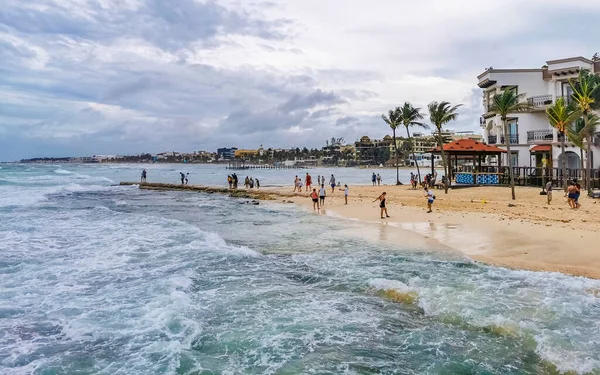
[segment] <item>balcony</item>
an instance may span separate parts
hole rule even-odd
[[[517,134],[513,134],[509,135],[509,143],[512,144],[518,144],[519,142],[519,135]],[[504,135],[501,138],[501,142],[502,144],[506,144]]]
[[[489,145],[493,145],[497,144],[497,139],[498,139],[496,135],[489,135],[488,138],[488,143]]]
[[[552,104],[552,95],[537,95],[539,96],[534,96],[530,97],[527,99],[527,103],[531,106],[533,110],[544,110],[548,107],[547,106]]]
[[[536,131],[528,131],[527,134],[527,140],[528,144],[542,144],[549,143],[553,142],[553,131],[551,130],[540,130]]]

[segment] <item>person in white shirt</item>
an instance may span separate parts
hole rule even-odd
[[[345,184],[344,187],[344,191],[345,205],[349,204],[348,203],[348,201],[349,189],[347,184]]]
[[[424,187],[425,194],[423,195],[426,197],[427,201],[427,205],[428,209],[427,213],[431,213],[432,211],[432,206],[434,202],[435,198],[435,196],[432,190],[429,190],[428,187]]]
[[[322,184],[320,189],[319,190],[319,203],[322,208],[324,205],[326,194],[326,190],[324,186],[324,184]]]

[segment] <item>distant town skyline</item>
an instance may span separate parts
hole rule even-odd
[[[478,131],[482,102],[477,76],[487,67],[504,68],[541,67],[547,59],[575,56],[591,57],[597,51],[595,23],[589,21],[600,17],[600,1],[584,0],[574,3],[556,0],[453,1],[431,0],[415,3],[385,0],[375,3],[357,0],[303,1],[276,0],[261,2],[175,0],[169,2],[108,0],[101,2],[60,2],[53,0],[9,1],[0,14],[0,51],[2,58],[0,81],[0,161],[47,156],[137,153],[162,150],[215,150],[220,147],[252,148],[264,142],[286,149],[297,145],[320,147],[325,140],[335,136],[352,141],[367,133],[378,139],[390,132],[379,116],[406,100],[424,109],[431,100],[447,100],[454,104],[464,103],[453,129]]]

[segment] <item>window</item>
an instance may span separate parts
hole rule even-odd
[[[509,136],[514,136],[518,135],[518,120],[516,119],[512,119],[508,120],[508,130]]]
[[[562,84],[561,91],[561,95],[569,102],[573,93],[573,92],[572,88],[568,82],[563,82]]]
[[[518,151],[516,152],[511,152],[511,157],[512,165],[514,166],[518,166],[519,159],[518,156],[519,155]]]

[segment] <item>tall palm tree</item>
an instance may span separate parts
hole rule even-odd
[[[446,182],[444,186],[445,192],[447,195],[450,182],[450,175],[445,153],[443,148],[444,142],[442,134],[442,129],[444,125],[458,118],[457,110],[463,104],[453,106],[448,102],[444,101],[440,102],[434,101],[429,104],[428,108],[430,116],[430,120],[436,128],[439,147],[440,147]]]
[[[393,132],[393,141],[395,153],[395,159],[397,180],[396,185],[401,185],[399,178],[399,163],[398,159],[399,155],[396,140],[396,128],[400,125],[399,112],[397,108],[394,110],[389,110],[388,116],[382,115],[382,119],[383,119],[385,123],[389,125]]]
[[[559,97],[554,104],[548,107],[546,111],[550,125],[556,129],[560,136],[562,165],[563,187],[566,191],[567,186],[566,179],[566,163],[565,150],[566,132],[577,119],[580,115],[573,104],[568,104],[564,97]]]
[[[591,195],[592,191],[591,180],[591,145],[593,138],[593,134],[588,127],[590,118],[588,117],[593,109],[597,92],[600,87],[600,78],[586,70],[581,70],[576,80],[569,79],[569,83],[573,91],[572,99],[583,118],[586,130],[586,137],[587,141],[586,150],[586,174],[585,178],[588,195]]]
[[[509,114],[528,110],[532,107],[525,101],[522,101],[526,94],[518,94],[513,90],[508,89],[503,91],[503,92],[494,96],[492,105],[490,111],[500,116],[503,124],[504,132],[505,145],[508,157],[509,179],[510,179],[509,184],[511,188],[512,199],[516,200],[514,180],[514,174],[512,162],[508,124],[507,118]]]
[[[399,113],[399,119],[401,123],[405,126],[409,143],[411,147],[412,155],[416,165],[417,170],[418,180],[420,183],[421,179],[419,166],[416,157],[414,150],[413,144],[413,140],[410,133],[410,127],[417,126],[423,128],[427,128],[427,125],[419,121],[424,118],[420,111],[420,108],[415,108],[410,102],[406,102],[401,106],[396,109]]]

